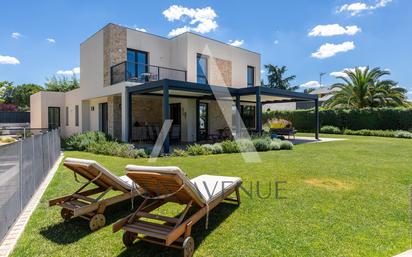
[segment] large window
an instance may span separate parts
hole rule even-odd
[[[255,68],[251,66],[247,66],[247,86],[249,87],[253,87],[255,84]]]
[[[79,105],[75,105],[75,126],[79,126]]]
[[[197,83],[206,84],[208,84],[207,73],[208,73],[207,68],[207,58],[206,56],[201,54],[197,54]]]
[[[60,108],[58,107],[48,107],[48,128],[51,129],[55,129],[60,127]]]
[[[148,71],[148,54],[147,52],[130,49],[128,49],[127,52],[127,76],[129,80],[140,80],[144,79],[143,73],[147,73]]]
[[[247,105],[242,105],[241,108],[241,116],[244,123],[245,127],[249,129],[251,128],[255,128],[255,106]]]

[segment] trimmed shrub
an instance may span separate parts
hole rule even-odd
[[[248,139],[241,139],[237,141],[237,142],[239,149],[240,152],[249,152],[256,151],[255,148],[253,141]]]
[[[390,130],[370,130],[366,129],[358,130],[353,130],[348,129],[344,130],[344,132],[345,135],[351,135],[368,136],[387,137],[395,137],[395,132]]]
[[[294,146],[292,142],[285,140],[286,141],[281,141],[280,144],[280,149],[285,150],[292,150]]]
[[[174,156],[179,157],[184,157],[188,156],[188,154],[185,150],[177,148],[176,148],[172,151],[174,152],[170,155]]]
[[[188,154],[193,156],[200,155],[208,155],[212,153],[209,149],[206,148],[201,145],[197,144],[192,144],[194,145],[189,145],[186,150]]]
[[[257,152],[258,151],[267,151],[271,150],[271,144],[272,140],[269,138],[261,138],[257,139],[253,139],[253,144]]]
[[[321,133],[330,134],[342,134],[342,132],[338,127],[332,126],[324,126],[322,127],[321,127],[320,131]]]
[[[412,108],[364,108],[362,109],[321,109],[319,112],[321,126],[325,125],[329,125],[337,127],[341,129],[362,130],[360,129],[381,130],[405,130],[407,131],[412,129]],[[314,109],[308,110],[282,111],[271,111],[263,113],[263,121],[275,118],[281,119],[285,119],[292,122],[294,128],[302,132],[314,132]]]
[[[407,131],[403,131],[399,130],[400,131],[395,131],[394,134],[395,137],[398,138],[403,138],[412,139],[412,133]]]
[[[281,142],[283,141],[276,139],[275,139],[271,141],[270,144],[270,149],[273,150],[280,150],[281,148]]]
[[[221,141],[221,146],[224,154],[225,153],[239,153],[240,151],[239,147],[238,146],[235,141],[230,140],[226,140],[222,142]]]

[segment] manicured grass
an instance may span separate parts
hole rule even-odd
[[[156,165],[178,165],[191,177],[206,173],[242,177],[246,189],[253,183],[253,193],[251,198],[242,192],[242,203],[240,207],[230,204],[223,204],[210,213],[209,229],[205,230],[204,220],[196,225],[193,231],[196,247],[195,256],[390,256],[410,249],[409,190],[412,179],[412,140],[353,136],[335,136],[349,139],[344,141],[297,145],[292,151],[275,151],[260,153],[261,163],[245,163],[239,154],[157,159]],[[78,186],[67,169],[60,167],[29,223],[12,256],[179,256],[180,251],[140,242],[128,249],[123,246],[120,232],[113,234],[110,225],[93,233],[89,232],[87,220],[75,219],[64,223],[60,217],[60,208],[47,208],[47,199],[72,192]],[[66,152],[64,156],[95,159],[119,175],[124,174],[123,167],[127,164],[153,164],[144,159],[137,160],[95,155],[81,152]],[[130,202],[112,209],[113,213],[107,217],[109,224],[130,212]],[[274,181],[286,181],[280,194],[288,199],[274,199]],[[257,198],[256,184],[259,180],[261,188],[260,195],[269,195],[268,182],[272,183],[272,195],[266,199]],[[162,209],[161,213],[176,212],[178,206],[173,205]]]

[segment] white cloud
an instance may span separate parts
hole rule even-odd
[[[12,38],[17,39],[21,38],[22,36],[23,35],[18,32],[13,32],[11,35]]]
[[[321,86],[319,82],[317,81],[309,81],[305,83],[300,85],[300,87],[307,88],[314,88],[319,87]]]
[[[229,40],[228,44],[232,45],[233,46],[239,47],[239,46],[243,45],[244,41],[245,40],[236,40],[232,41],[234,40]]]
[[[163,11],[163,15],[167,18],[168,21],[180,21],[187,22],[188,17],[190,26],[186,25],[182,27],[176,28],[169,32],[169,36],[173,37],[174,36],[181,34],[185,32],[192,31],[197,32],[203,34],[214,30],[219,26],[215,20],[217,16],[215,12],[211,7],[199,8],[194,9],[176,5],[172,5],[167,9]]]
[[[135,27],[135,30],[143,32],[147,32],[147,30],[143,28],[141,28]]]
[[[354,35],[362,30],[357,26],[356,25],[343,27],[338,24],[329,24],[327,25],[318,25],[313,28],[309,33],[308,36],[323,36],[323,37],[339,35]]]
[[[17,58],[10,56],[6,56],[0,55],[0,64],[11,64],[13,65],[20,64],[20,62]]]
[[[356,68],[346,68],[340,71],[335,71],[330,73],[329,75],[336,77],[342,76],[340,77],[346,77],[346,78],[348,77],[345,72],[346,71],[350,71],[354,72]],[[358,66],[360,67],[356,67],[358,68],[362,71],[363,71],[368,67],[364,66]]]
[[[46,40],[50,43],[56,43],[56,40],[52,38],[47,38]]]
[[[370,11],[387,6],[388,4],[392,2],[392,0],[378,0],[373,4],[369,5],[365,3],[361,2],[357,2],[349,4],[345,4],[340,7],[337,11],[338,13],[345,12],[349,12],[351,16],[355,16],[360,14],[365,11]]]
[[[266,71],[263,69],[260,70],[261,74],[264,74]]]
[[[355,49],[355,43],[351,41],[347,41],[340,44],[336,44],[328,43],[321,45],[319,49],[311,55],[312,57],[320,59],[328,58],[333,56],[340,52],[346,52]]]
[[[279,44],[279,42],[280,41],[276,40],[275,39],[274,44]]]
[[[71,70],[60,70],[56,72],[57,75],[68,76],[70,77],[76,75],[80,74],[80,67],[76,67]]]
[[[172,31],[169,32],[169,36],[172,37],[182,34],[186,32],[190,31],[190,28],[186,26],[178,28],[172,30]]]

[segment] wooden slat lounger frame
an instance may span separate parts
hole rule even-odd
[[[158,199],[147,197],[137,209],[135,212],[120,220],[113,225],[113,232],[118,232],[121,228],[125,231],[123,235],[123,241],[126,246],[132,245],[135,239],[140,239],[152,243],[180,249],[183,249],[183,256],[188,257],[193,255],[194,249],[194,242],[191,233],[192,226],[205,216],[218,205],[225,200],[240,204],[240,198],[239,189],[241,181],[230,187],[216,197],[214,197],[206,204],[199,199],[190,188],[184,185],[180,177],[176,175],[133,171],[126,174],[148,193],[154,195],[167,194],[174,191],[169,197]],[[177,217],[168,217],[150,213],[168,202],[173,202],[185,205],[182,211]],[[196,208],[196,212],[189,217],[188,214],[190,208]],[[236,198],[228,197],[234,193],[236,194]],[[153,220],[156,222],[151,222],[147,220]]]
[[[139,191],[128,188],[111,179],[94,165],[95,163],[80,162],[76,162],[72,159],[68,161],[65,161],[64,165],[88,181],[72,194],[49,200],[49,206],[58,206],[62,208],[61,213],[62,218],[67,221],[68,220],[75,217],[80,217],[89,220],[89,228],[93,231],[105,226],[106,220],[104,214],[106,207],[130,199],[139,194]],[[120,193],[111,197],[105,198],[103,197],[112,190]],[[85,190],[91,183],[95,184],[98,187],[91,189]]]

